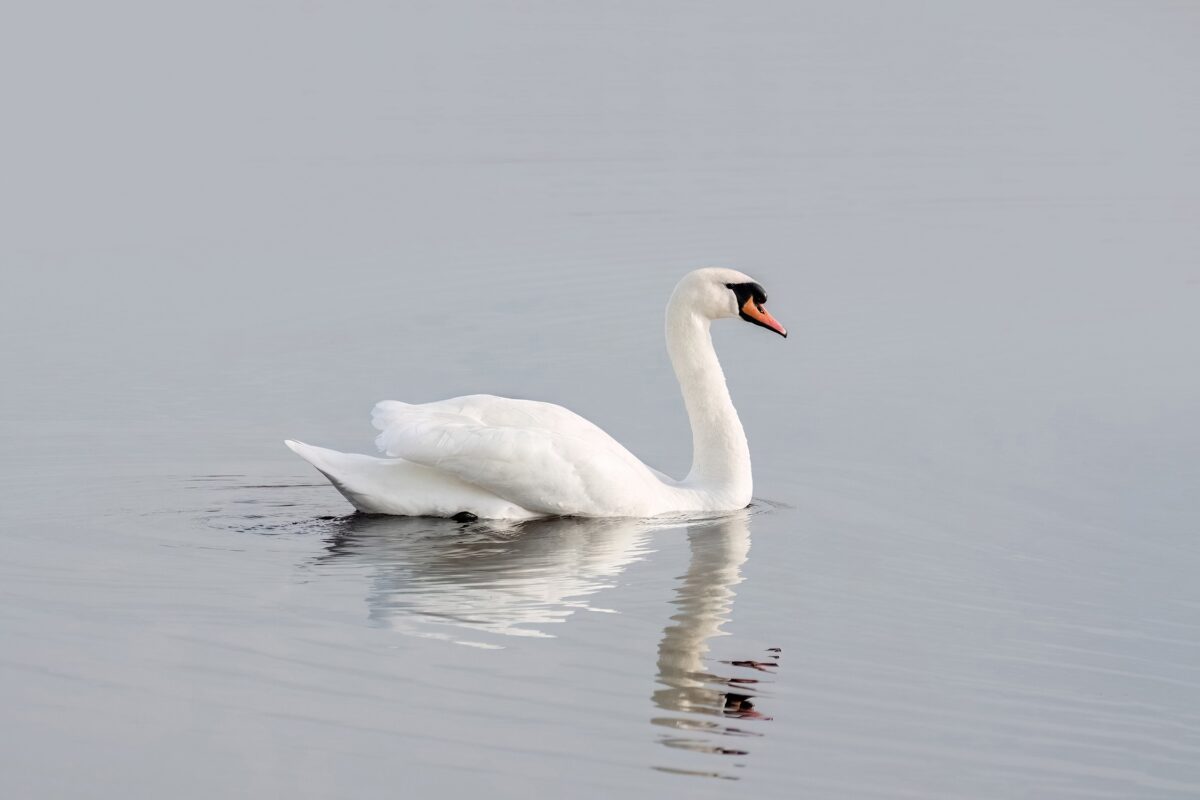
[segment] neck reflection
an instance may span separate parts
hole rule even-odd
[[[688,539],[691,556],[687,573],[679,579],[673,603],[677,610],[664,630],[657,661],[659,688],[651,696],[655,707],[672,714],[652,718],[652,724],[673,730],[659,741],[668,747],[700,753],[737,757],[749,754],[742,744],[716,738],[762,736],[744,724],[730,725],[727,720],[767,720],[753,701],[760,674],[770,674],[779,660],[778,650],[773,648],[758,659],[730,660],[719,675],[706,668],[709,640],[725,633],[721,628],[729,620],[735,596],[734,587],[743,580],[740,567],[746,561],[750,547],[749,515],[745,512],[721,520],[688,526]],[[702,768],[655,767],[662,771],[736,779],[733,775]]]

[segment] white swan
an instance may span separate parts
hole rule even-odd
[[[690,272],[675,286],[666,311],[666,340],[671,361],[681,387],[693,435],[693,465],[686,479],[678,482],[644,464],[598,426],[556,404],[483,395],[472,395],[419,405],[384,400],[372,412],[378,446],[389,458],[342,453],[289,440],[285,444],[323,473],[360,512],[396,515],[520,519],[560,515],[592,517],[648,517],[671,513],[726,512],[745,507],[751,501],[752,477],[747,441],[711,341],[710,321],[737,316],[787,337],[785,328],[763,308],[767,295],[757,282],[735,270],[711,268]]]

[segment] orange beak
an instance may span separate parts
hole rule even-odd
[[[787,332],[783,325],[770,314],[763,306],[756,303],[753,298],[748,298],[741,309],[741,316],[749,321],[767,328],[786,338]]]

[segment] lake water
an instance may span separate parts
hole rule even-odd
[[[1191,798],[1200,795],[1200,224],[1200,14],[1191,3],[730,3],[417,5],[208,3],[185,9],[127,1],[20,10],[0,35],[6,145],[1,153],[0,523],[0,792],[6,797],[486,797]],[[736,266],[762,282],[789,339],[732,321],[715,327],[717,346],[752,446],[757,500],[744,514],[687,522],[547,520],[517,527],[358,516],[282,439],[371,453],[370,405],[483,392],[556,401],[596,421],[653,466],[684,474],[691,440],[662,342],[662,306],[682,273],[706,265]]]

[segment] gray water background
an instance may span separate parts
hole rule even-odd
[[[837,3],[204,3],[188,7],[121,1],[9,7],[0,26],[0,336],[0,523],[0,792],[6,797],[620,796],[1179,798],[1200,795],[1200,466],[1200,7],[1191,2]],[[347,518],[348,505],[280,443],[286,437],[370,453],[369,406],[378,399],[428,400],[479,391],[557,401],[596,421],[657,468],[685,473],[691,440],[661,340],[661,307],[679,275],[702,265],[736,266],[762,281],[789,340],[734,322],[716,326],[717,345],[751,441],[758,501],[745,516],[671,527],[565,521],[515,531],[428,521]]]

